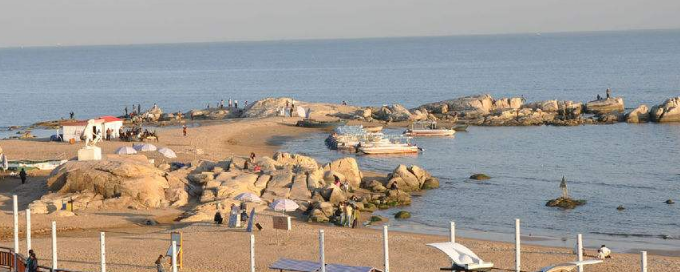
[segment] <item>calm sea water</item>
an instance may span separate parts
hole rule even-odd
[[[371,105],[398,103],[411,107],[429,102],[472,94],[489,93],[496,97],[523,95],[529,101],[549,99],[590,100],[608,88],[624,98],[628,108],[643,103],[653,105],[680,94],[680,31],[643,31],[631,32],[439,37],[341,40],[255,42],[159,45],[17,48],[0,49],[0,128],[65,117],[73,110],[78,119],[122,114],[125,106],[140,103],[146,109],[156,102],[167,112],[214,105],[221,99],[255,100],[267,96],[290,96],[300,100],[327,102],[347,101],[352,104]],[[438,231],[454,218],[464,231],[511,232],[514,218],[522,218],[528,234],[564,237],[581,232],[596,239],[630,242],[629,249],[651,243],[663,250],[680,246],[680,205],[670,206],[662,202],[669,198],[680,200],[680,126],[651,124],[641,125],[618,124],[610,126],[491,128],[474,128],[451,139],[424,139],[418,141],[427,151],[419,156],[403,158],[358,158],[365,169],[390,171],[399,163],[419,164],[442,178],[442,188],[416,200],[408,209],[414,211],[414,219],[407,223],[393,222],[405,229]],[[567,177],[573,195],[590,201],[587,205],[572,211],[561,211],[542,207],[546,200],[559,194],[558,183],[563,175]],[[341,156],[323,148],[322,134],[288,143],[285,149],[308,152],[322,161]],[[474,172],[485,172],[495,178],[481,183],[468,181],[467,177]],[[619,204],[628,208],[622,212],[615,211]],[[1,139],[12,132],[0,132]]]

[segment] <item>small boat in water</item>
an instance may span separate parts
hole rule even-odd
[[[410,127],[404,132],[405,135],[410,136],[453,136],[457,130],[452,129],[440,128],[437,127],[437,123],[433,121],[420,121],[412,123]]]
[[[466,124],[459,124],[452,128],[457,132],[462,132],[467,131],[468,125]]]
[[[297,122],[296,126],[302,127],[313,128],[333,128],[344,125],[348,122],[346,120],[328,121],[320,121],[312,119],[304,119]]]
[[[423,150],[408,141],[411,139],[407,137],[398,137],[390,138],[380,137],[374,139],[371,141],[364,141],[360,142],[357,146],[357,151],[367,155],[388,154],[402,154],[417,153]]]

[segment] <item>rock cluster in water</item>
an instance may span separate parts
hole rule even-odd
[[[579,206],[584,205],[586,204],[586,200],[577,200],[569,198],[560,197],[555,199],[549,200],[546,204],[546,206],[551,207],[558,207],[564,209],[573,209]]]

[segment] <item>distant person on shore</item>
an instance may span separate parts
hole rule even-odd
[[[246,222],[248,221],[249,216],[246,209],[245,208],[241,208],[240,221],[241,219],[242,226],[246,226]]]
[[[349,192],[349,184],[347,180],[345,180],[342,184],[342,188],[341,186],[342,190],[346,193]]]
[[[68,114],[70,115],[70,119],[73,120],[74,118],[74,112],[72,111]]]
[[[238,109],[238,100],[234,100],[234,108]]]
[[[214,216],[214,222],[219,225],[223,223],[223,217],[222,217],[220,212],[218,211],[220,210],[216,211],[215,215]]]
[[[342,105],[347,105],[347,103],[344,99],[342,102]]]
[[[129,107],[125,106],[124,111],[125,111],[125,115],[123,116],[128,116],[128,108]]]
[[[26,271],[31,272],[38,272],[38,260],[33,250],[31,250],[33,249],[29,250],[29,256],[26,260]]]
[[[228,100],[228,107],[231,108],[232,106],[232,100],[230,97]]]
[[[341,182],[339,177],[334,175],[334,185],[338,186],[339,187],[341,186]]]
[[[185,125],[184,124],[182,129],[183,133],[183,136],[186,137],[187,135],[187,126]]]
[[[141,104],[138,104],[137,107],[137,113],[140,114],[142,113],[141,108]]]
[[[164,272],[163,261],[164,257],[163,255],[159,255],[159,256],[155,262],[156,268],[157,268],[157,272]]]
[[[224,101],[225,100],[221,99],[219,104],[219,108],[222,109],[224,108]]]
[[[606,97],[608,100],[611,96],[611,90],[608,88],[606,91]]]
[[[597,98],[596,98],[598,101],[602,99],[602,97],[598,94],[597,93]]]
[[[244,102],[244,106],[242,107],[246,108],[248,106],[248,102],[246,99]]]
[[[256,157],[255,153],[253,152],[251,152],[250,155],[249,160],[250,158],[251,162],[254,162]]]
[[[27,178],[27,174],[25,170],[25,168],[22,168],[19,174],[21,181],[22,184],[25,184]]]
[[[604,260],[606,258],[611,258],[611,250],[604,245],[602,245],[601,248],[598,249],[598,259]]]

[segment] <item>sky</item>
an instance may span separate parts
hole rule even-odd
[[[81,0],[0,0],[0,47],[71,45],[130,44],[307,39],[454,35],[594,31],[644,29],[680,29],[680,1],[676,0],[340,0],[336,1],[318,0]]]

